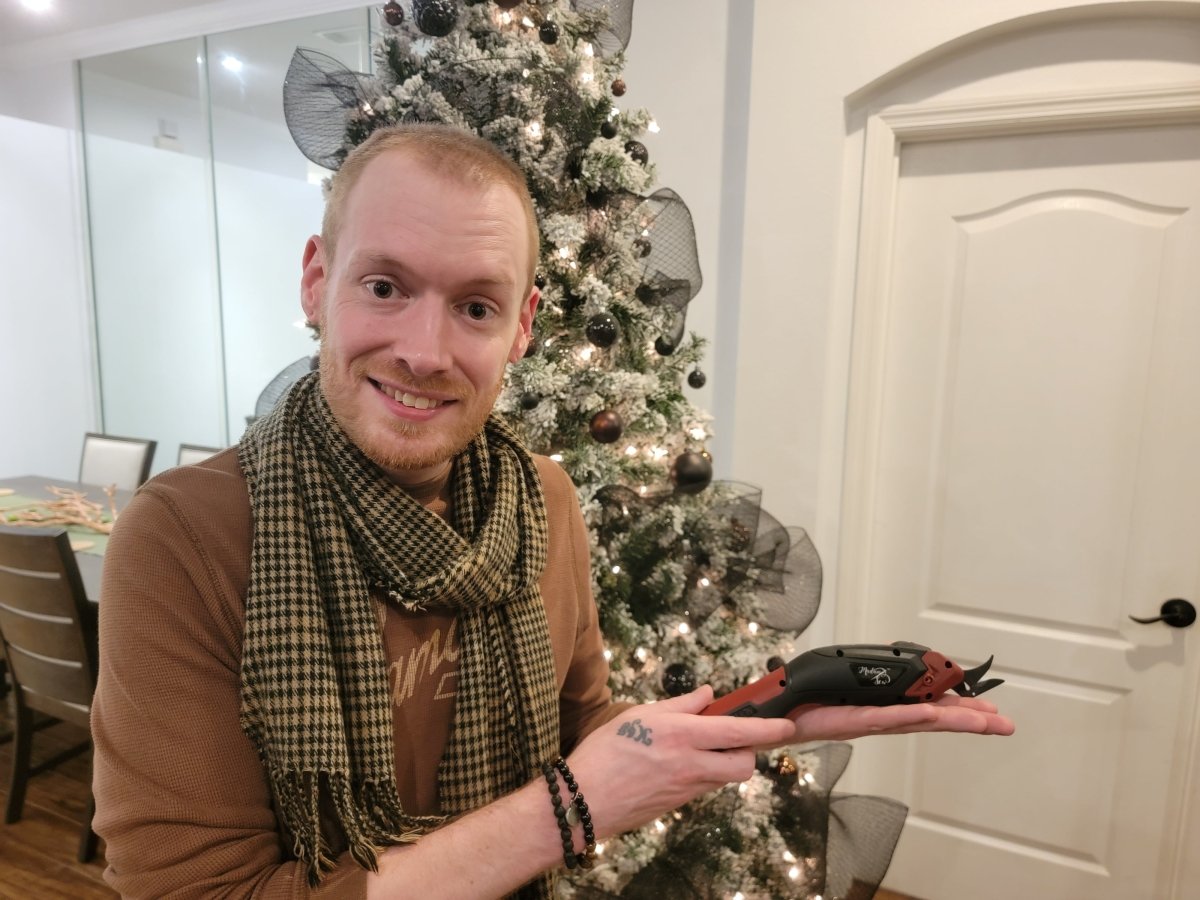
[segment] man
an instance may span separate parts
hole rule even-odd
[[[530,455],[490,414],[507,364],[522,358],[540,295],[533,284],[538,232],[521,173],[488,144],[448,128],[415,126],[378,132],[350,155],[333,182],[322,232],[305,247],[301,305],[321,336],[320,368],[247,432],[238,448],[152,480],[123,512],[107,553],[101,620],[101,674],[94,706],[96,829],[107,841],[108,882],[129,897],[495,897],[521,889],[546,897],[549,873],[580,852],[587,836],[561,803],[573,782],[586,796],[593,838],[634,828],[706,791],[751,776],[756,746],[913,729],[1009,733],[1012,725],[981,700],[877,709],[815,709],[789,721],[698,716],[711,690],[639,707],[612,705],[587,568],[587,536],[571,483],[554,462]],[[574,780],[543,770],[562,752]]]

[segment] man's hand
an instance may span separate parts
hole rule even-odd
[[[635,828],[701,795],[730,783],[749,779],[754,771],[755,747],[787,742],[796,730],[791,720],[697,715],[713,699],[712,690],[708,685],[686,695],[631,708],[591,733],[567,759],[589,807],[598,839]]]
[[[803,705],[790,712],[789,717],[795,724],[795,733],[785,743],[798,743],[822,740],[845,740],[874,734],[900,734],[937,731],[994,735],[1011,735],[1015,729],[1014,722],[998,713],[995,705],[983,699],[946,694],[935,702],[879,706],[839,706]]]
[[[982,699],[946,695],[936,702],[878,707],[804,705],[786,717],[772,719],[698,715],[713,699],[712,688],[707,685],[681,697],[634,707],[589,735],[569,757],[569,763],[589,806],[598,838],[630,830],[727,783],[747,780],[753,774],[756,751],[791,744],[823,740],[843,740],[875,734],[899,734],[934,731],[1005,735],[1014,733],[1013,721],[998,714],[994,705]]]

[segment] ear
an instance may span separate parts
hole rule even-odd
[[[533,287],[527,299],[523,301],[519,315],[519,328],[508,358],[510,363],[515,363],[522,359],[533,338],[532,325],[536,310],[540,301],[540,291],[537,287]]]
[[[326,278],[326,262],[323,244],[319,236],[313,235],[308,240],[305,246],[302,262],[301,303],[308,322],[321,326],[324,310],[324,298]]]

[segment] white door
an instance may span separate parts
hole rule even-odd
[[[900,154],[886,320],[880,327],[883,372],[874,413],[849,446],[867,461],[873,488],[849,515],[864,524],[844,566],[863,567],[854,595],[838,597],[842,604],[861,604],[857,640],[917,640],[969,666],[995,654],[993,673],[1007,681],[990,696],[1018,721],[1018,734],[1008,740],[939,735],[859,741],[853,789],[903,799],[911,813],[885,884],[927,900],[1154,900],[1200,898],[1200,884],[1170,886],[1172,865],[1200,848],[1178,846],[1195,738],[1200,629],[1135,624],[1127,617],[1156,615],[1163,600],[1180,596],[1200,605],[1200,125],[1179,125],[907,143]]]

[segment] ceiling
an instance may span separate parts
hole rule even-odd
[[[338,11],[365,9],[369,2],[350,0],[49,0],[52,9],[42,14],[25,9],[20,0],[0,0],[0,68],[13,68],[80,59],[193,37]]]

